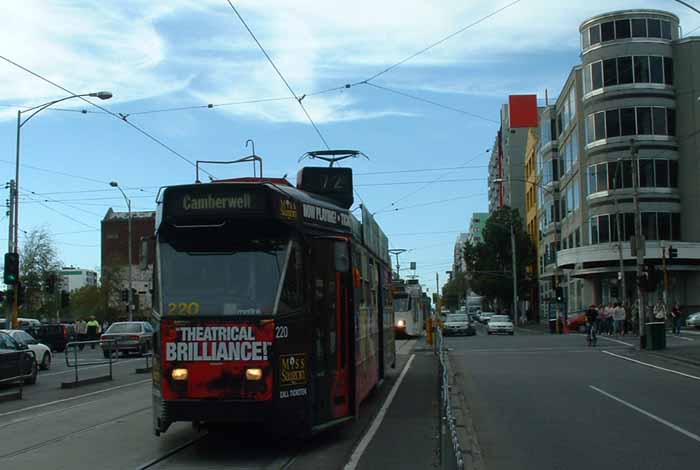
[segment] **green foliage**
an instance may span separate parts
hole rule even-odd
[[[57,304],[55,296],[46,292],[47,282],[51,275],[56,275],[60,268],[60,264],[54,242],[48,230],[44,226],[33,229],[27,233],[20,251],[20,278],[22,285],[26,287],[26,301],[21,315],[28,316],[47,315],[52,316],[56,311]]]
[[[473,244],[465,243],[464,253],[467,270],[473,275],[470,284],[470,289],[488,299],[497,299],[501,305],[511,305],[513,295],[511,225],[515,234],[517,279],[518,283],[518,294],[521,299],[528,293],[535,281],[529,278],[526,267],[536,261],[536,247],[525,231],[520,217],[517,210],[508,207],[504,207],[493,212],[487,220],[482,233],[483,242]]]

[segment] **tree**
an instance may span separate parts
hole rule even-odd
[[[513,296],[511,225],[515,234],[517,279],[518,283],[518,296],[522,299],[532,286],[533,281],[527,272],[527,266],[536,262],[536,250],[534,244],[525,231],[518,211],[508,207],[504,207],[493,212],[489,217],[482,232],[483,242],[473,244],[466,242],[464,249],[464,256],[467,269],[472,275],[470,286],[472,290],[490,300],[495,299],[499,301],[500,305],[511,305]]]
[[[451,311],[453,311],[459,308],[460,299],[463,299],[466,293],[466,285],[463,273],[455,273],[451,279],[443,286],[442,293],[442,307]]]
[[[46,292],[51,275],[57,275],[60,268],[60,264],[54,242],[48,230],[44,226],[33,229],[27,233],[20,251],[20,279],[22,284],[26,289],[26,297],[23,314],[34,316],[41,313],[50,315],[57,303],[56,296]],[[50,312],[41,311],[49,308]]]

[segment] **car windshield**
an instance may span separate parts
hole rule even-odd
[[[490,321],[493,322],[509,322],[510,320],[511,319],[507,316],[503,315],[493,315],[490,317]]]
[[[141,325],[137,323],[115,323],[109,327],[106,333],[110,334],[117,333],[141,333]]]
[[[447,317],[447,321],[450,322],[464,322],[468,321],[468,319],[467,315],[463,314],[452,314]]]
[[[291,242],[284,240],[273,240],[259,241],[253,240],[243,243],[239,243],[227,250],[207,251],[178,251],[167,243],[160,243],[160,270],[164,315],[251,315],[272,314],[275,306],[278,290]]]

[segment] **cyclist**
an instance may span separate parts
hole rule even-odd
[[[596,325],[598,317],[598,310],[595,305],[591,305],[586,312],[587,332],[587,341],[589,346],[595,346],[596,342]]]

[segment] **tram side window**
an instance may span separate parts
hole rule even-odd
[[[311,271],[313,277],[314,295],[314,310],[315,314],[314,325],[314,336],[315,346],[314,357],[317,373],[322,376],[326,371],[335,369],[336,357],[336,290],[334,254],[334,248],[333,241],[327,240],[315,240],[313,244],[313,263]]]
[[[300,251],[298,245],[293,245],[290,253],[284,280],[280,296],[280,300],[277,312],[282,314],[291,312],[297,310],[303,306],[304,294],[304,288],[302,270],[302,258],[299,253]]]

